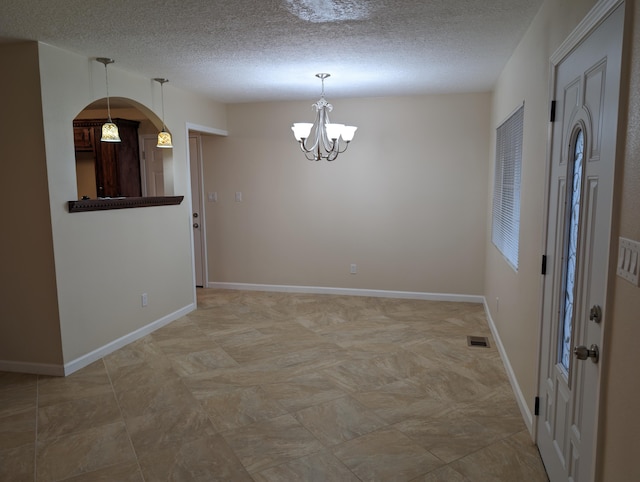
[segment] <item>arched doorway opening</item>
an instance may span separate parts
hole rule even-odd
[[[157,132],[162,128],[162,121],[154,112],[136,101],[126,98],[110,97],[111,118],[119,128],[122,142],[118,143],[107,143],[99,141],[101,125],[107,120],[107,98],[100,99],[86,106],[74,119],[73,123],[76,164],[76,177],[79,199],[126,197],[169,196],[174,195],[173,170],[173,149],[161,149],[156,147]]]

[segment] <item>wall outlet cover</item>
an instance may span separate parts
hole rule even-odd
[[[640,268],[639,264],[640,242],[620,237],[619,240],[619,244],[617,268],[617,275],[630,282],[635,286],[640,286],[639,281],[639,274]]]

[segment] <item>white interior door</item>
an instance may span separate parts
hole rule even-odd
[[[189,134],[189,141],[190,170],[191,176],[192,216],[193,237],[194,249],[194,259],[195,283],[197,287],[202,287],[206,286],[206,260],[203,199],[202,196],[202,166],[200,137],[197,135]]]
[[[615,7],[616,2],[611,1],[609,9],[600,11],[598,20],[593,12],[578,28],[583,30],[582,38],[572,42],[576,45],[560,47],[567,53],[554,56],[554,92],[556,115],[552,131],[546,247],[547,267],[543,290],[541,357],[539,385],[540,409],[537,421],[537,442],[551,481],[590,481],[594,479],[598,403],[600,384],[600,361],[607,355],[601,351],[603,330],[606,322],[606,296],[612,205],[624,6]],[[584,26],[587,21],[593,23],[589,29]]]
[[[142,178],[142,190],[144,196],[165,196],[164,180],[163,149],[156,147],[157,143],[157,136],[142,136],[142,155],[140,156],[142,164],[141,168]]]

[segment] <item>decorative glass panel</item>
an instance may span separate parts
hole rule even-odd
[[[574,149],[570,203],[568,237],[565,256],[564,301],[562,323],[561,363],[568,372],[569,368],[570,358],[572,352],[571,347],[572,326],[573,320],[576,273],[580,212],[581,190],[583,174],[583,158],[584,138],[583,131],[579,129],[576,139]]]

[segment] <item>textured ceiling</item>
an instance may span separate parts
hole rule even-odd
[[[320,91],[320,81],[313,75],[325,71],[333,75],[325,83],[327,97],[357,97],[489,90],[541,4],[542,0],[155,0],[68,0],[57,2],[38,0],[0,0],[0,41],[36,40],[91,57],[112,57],[116,62],[113,67],[137,72],[149,77],[166,77],[176,86],[204,94],[223,102],[241,102],[316,98]]]

